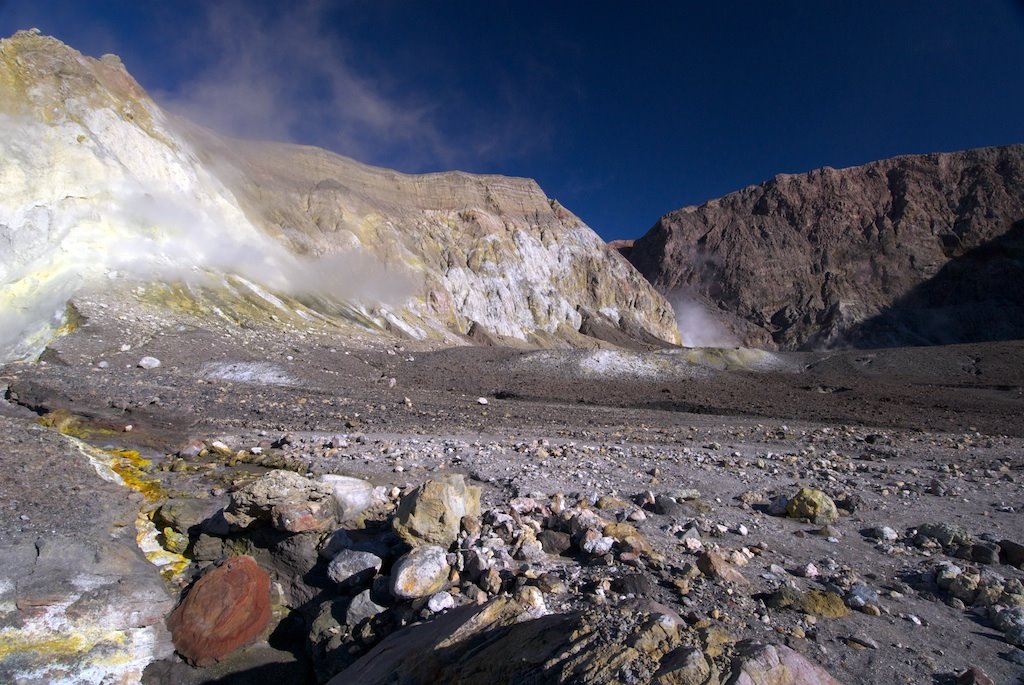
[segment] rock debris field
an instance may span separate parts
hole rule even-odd
[[[130,344],[111,338],[99,318],[51,346],[41,363],[7,365],[0,445],[2,480],[0,672],[6,681],[96,681],[97,674],[150,683],[252,682],[417,683],[1019,683],[1024,672],[1024,559],[1022,450],[1020,345],[1011,343],[935,349],[781,355],[771,364],[710,350],[666,359],[651,352],[649,365],[676,365],[678,374],[628,376],[602,352],[601,365],[580,363],[580,352],[557,354],[481,347],[436,351],[383,342],[344,349],[313,335],[291,340],[164,331]]]

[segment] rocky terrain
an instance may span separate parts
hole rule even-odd
[[[1024,297],[1019,286],[1024,269],[1024,145],[902,157],[846,169],[826,168],[803,174],[785,174],[695,207],[686,207],[662,217],[649,232],[629,247],[628,259],[670,299],[676,293],[699,298],[747,343],[792,350],[834,345],[869,347],[1008,340],[1024,337]]]
[[[732,683],[1019,682],[1024,669],[1020,539],[1023,370],[1020,343],[819,354],[724,350],[666,352],[518,350],[464,347],[446,350],[369,338],[352,347],[327,330],[282,337],[274,328],[213,326],[152,314],[128,297],[108,301],[79,298],[80,326],[52,343],[40,362],[5,366],[3,538],[5,585],[2,668],[5,680],[89,682],[96,672],[151,683],[248,682],[446,682]]]
[[[672,307],[621,258],[528,180],[458,174],[405,176],[307,148],[227,140],[163,114],[113,57],[88,59],[53,39],[24,32],[0,44],[0,176],[7,198],[0,213],[0,343],[0,681],[19,683],[534,683],[756,685],[907,683],[1020,683],[1024,672],[1024,480],[1024,343],[1002,341],[924,348],[795,352],[730,346],[685,349],[666,344],[696,334],[675,329]],[[982,261],[1012,268],[1015,248],[990,218],[991,237],[1011,246]],[[719,300],[695,289],[683,304],[711,306]],[[756,337],[761,334],[738,311],[730,326]]]

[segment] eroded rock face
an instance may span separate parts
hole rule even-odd
[[[1008,293],[1005,285],[1020,281],[1024,259],[1024,145],[949,153],[901,157],[846,169],[825,168],[803,174],[785,174],[695,207],[687,207],[668,214],[630,248],[629,260],[666,295],[682,290],[723,314],[746,342],[791,349],[846,341],[867,346],[980,341],[1024,338],[1024,298],[1018,289]]]
[[[271,617],[270,598],[270,579],[252,557],[240,556],[231,558],[204,574],[191,588],[169,617],[167,622],[177,651],[191,664],[197,666],[210,665],[252,641],[264,631]]]
[[[273,325],[289,321],[309,328],[328,320],[349,331],[449,342],[511,342],[543,345],[596,343],[580,330],[586,318],[599,322],[597,329],[642,345],[679,340],[671,307],[635,270],[574,215],[547,197],[533,180],[452,172],[414,176],[367,166],[316,148],[232,141],[165,115],[113,55],[94,60],[38,32],[21,32],[0,43],[0,173],[5,179],[5,203],[0,209],[0,239],[11,247],[0,255],[0,308],[19,313],[0,333],[0,360],[37,355],[59,324],[52,316],[83,284],[111,288],[108,272],[145,282],[172,284],[186,273],[204,288],[162,291],[163,304],[181,304],[201,318]]]

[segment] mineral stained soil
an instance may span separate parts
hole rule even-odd
[[[709,582],[684,597],[659,584],[656,597],[681,613],[710,619],[732,635],[790,644],[846,683],[947,683],[969,666],[981,667],[996,683],[1017,683],[1024,668],[1021,650],[1008,644],[980,610],[956,606],[925,581],[945,552],[871,540],[861,531],[885,525],[901,533],[926,523],[948,522],[977,536],[1024,541],[1020,512],[1024,506],[1024,342],[932,348],[731,356],[712,351],[693,353],[686,359],[607,351],[529,351],[492,348],[418,349],[415,343],[366,343],[353,347],[324,335],[267,336],[166,327],[122,350],[123,336],[89,325],[52,345],[39,363],[7,365],[0,376],[8,441],[0,456],[0,538],[6,545],[48,534],[89,536],[109,520],[128,518],[139,497],[97,496],[83,512],[81,492],[105,493],[115,487],[99,481],[68,452],[66,470],[32,468],[58,447],[37,424],[38,417],[62,409],[95,432],[91,442],[139,450],[158,463],[190,439],[220,439],[240,449],[288,434],[311,473],[339,471],[385,485],[416,484],[442,473],[459,471],[484,488],[484,507],[520,495],[564,493],[587,497],[697,490],[705,511],[697,515],[725,551],[760,545],[763,551],[741,570],[751,585],[733,589]],[[810,619],[797,612],[767,609],[752,596],[779,586],[769,568],[799,571],[809,563],[827,575],[854,573],[880,595],[881,616],[855,612],[842,619]],[[825,536],[818,526],[768,513],[762,504],[776,494],[793,495],[802,485],[822,489],[849,504]],[[672,518],[654,514],[636,525],[673,564],[694,558],[671,534]],[[322,448],[324,438],[340,433],[352,438],[347,449]],[[1006,565],[992,567],[1007,579],[1024,579],[1024,572]],[[789,579],[805,589],[821,589],[817,580],[796,575]],[[161,366],[146,371],[136,365],[143,356],[157,357]],[[174,487],[209,488],[198,476]]]

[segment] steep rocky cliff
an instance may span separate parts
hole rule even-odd
[[[747,342],[791,349],[833,344],[872,346],[943,343],[1024,338],[1024,145],[898,158],[846,169],[825,168],[804,174],[782,175],[696,207],[687,207],[668,214],[630,248],[629,260],[665,294],[683,291],[717,308]]]
[[[545,345],[598,344],[594,330],[643,344],[679,340],[671,308],[649,284],[575,216],[545,196],[534,181],[454,172],[416,176],[375,168],[314,148],[229,140],[163,113],[114,56],[88,58],[53,38],[23,31],[0,43],[0,245],[0,360],[33,355],[65,320],[66,302],[79,292],[138,283],[179,284],[170,299],[181,308],[226,318],[239,299],[257,303],[249,315],[317,320],[383,334],[451,343],[471,339]]]

